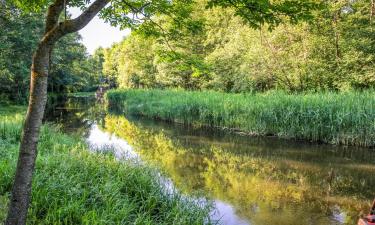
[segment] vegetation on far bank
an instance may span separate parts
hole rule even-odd
[[[259,30],[253,29],[243,22],[233,9],[217,7],[206,9],[207,0],[196,0],[185,11],[189,16],[189,26],[177,26],[172,18],[159,15],[154,18],[162,28],[164,36],[154,35],[161,33],[154,30],[145,34],[141,30],[133,32],[122,41],[109,48],[98,48],[91,56],[80,42],[81,37],[77,34],[72,34],[62,39],[56,46],[50,70],[48,89],[49,93],[70,93],[80,91],[95,91],[98,86],[129,88],[182,88],[190,90],[202,89],[229,92],[261,92],[276,89],[281,89],[294,92],[330,90],[370,89],[375,87],[374,65],[375,61],[375,31],[372,20],[374,10],[368,0],[346,1],[348,0],[326,1],[321,8],[313,10],[314,17],[310,23],[289,24],[284,22],[270,31],[266,25]],[[0,33],[0,92],[0,102],[6,99],[23,103],[27,101],[29,82],[30,59],[42,33],[44,16],[40,13],[22,13],[9,1],[0,1],[0,27],[4,32]]]
[[[163,187],[156,178],[155,171],[144,166],[125,161],[121,162],[117,160],[110,154],[93,153],[88,150],[86,144],[77,137],[70,136],[63,134],[55,127],[51,125],[45,125],[42,130],[41,139],[39,143],[39,155],[36,165],[36,170],[33,185],[32,202],[28,217],[28,224],[203,224],[207,219],[209,209],[205,206],[200,206],[183,198],[178,194],[172,194],[165,191]],[[5,106],[0,108],[0,223],[5,219],[18,153],[18,145],[25,107]]]
[[[308,23],[282,23],[271,31],[266,23],[258,30],[250,28],[233,9],[216,7],[207,10],[207,0],[197,0],[189,7],[192,26],[184,27],[174,25],[175,20],[171,17],[158,16],[154,19],[164,28],[168,41],[161,37],[145,35],[139,32],[133,32],[122,41],[105,50],[103,56],[103,73],[116,78],[118,85],[122,88],[173,88],[177,87],[192,90],[206,89],[233,92],[263,91],[281,89],[296,92],[302,92],[308,90],[333,90],[366,89],[375,87],[374,65],[375,61],[375,29],[372,21],[375,11],[369,0],[350,1],[346,0],[322,1],[321,7],[313,11],[314,18]],[[293,6],[299,5],[293,2]]]
[[[107,98],[111,107],[121,108],[130,113],[143,116],[188,124],[214,126],[233,129],[256,135],[276,135],[284,138],[303,139],[316,142],[370,147],[375,146],[375,101],[374,92],[318,93],[293,95],[282,92],[271,92],[264,94],[233,94],[214,92],[190,92],[174,90],[112,90],[107,93]]]

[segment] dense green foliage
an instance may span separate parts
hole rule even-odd
[[[200,206],[183,198],[178,194],[172,194],[166,191],[157,179],[156,171],[141,165],[126,161],[119,162],[110,154],[93,153],[87,150],[87,146],[80,139],[63,134],[52,126],[47,125],[43,127],[39,148],[39,152],[33,184],[32,202],[27,224],[203,224],[207,218],[208,212],[205,207]],[[6,210],[18,153],[18,144],[24,112],[24,108],[1,106],[0,111],[0,224],[5,218]]]
[[[252,134],[267,135],[276,135],[281,137],[311,140],[335,144],[366,146],[375,146],[375,98],[373,92],[351,92],[338,94],[330,93],[290,95],[283,92],[272,92],[264,94],[234,94],[210,92],[163,91],[157,90],[117,90],[106,93],[110,106],[119,107],[131,113],[164,120],[192,124],[215,126],[239,130]]]
[[[31,58],[44,29],[44,15],[40,13],[24,13],[7,3],[0,2],[0,27],[1,31],[0,36],[0,101],[7,99],[18,102],[25,102],[28,94],[30,74]],[[59,93],[81,91],[88,91],[98,85],[102,70],[96,67],[101,66],[99,53],[93,56],[89,56],[86,49],[80,42],[81,38],[78,34],[71,34],[64,38],[56,45],[51,60],[51,64],[49,80],[49,91]]]
[[[119,86],[125,88],[181,87],[187,89],[211,89],[232,92],[262,91],[272,89],[281,89],[295,92],[307,90],[334,90],[365,89],[375,86],[374,59],[375,28],[373,23],[374,9],[370,0],[347,1],[347,0],[327,1],[314,11],[314,18],[307,23],[291,24],[285,23],[287,19],[280,19],[281,26],[276,27],[265,24],[252,26],[260,29],[254,30],[247,25],[236,10],[229,8],[212,7],[208,11],[205,7],[208,1],[204,0],[199,0],[191,6],[190,21],[190,26],[176,26],[173,17],[159,16],[154,19],[163,29],[163,36],[153,36],[145,35],[141,32],[134,32],[122,42],[107,50],[104,64],[104,68],[111,68],[112,76],[118,77]]]
[[[316,0],[271,1],[267,0],[226,1],[220,0],[180,0],[176,1],[160,0],[147,1],[138,0],[133,2],[113,1],[111,5],[100,12],[100,16],[109,23],[124,28],[133,28],[138,31],[133,33],[123,42],[115,45],[110,49],[98,49],[92,57],[88,55],[84,46],[79,43],[81,37],[75,33],[64,38],[55,47],[51,61],[49,80],[49,91],[58,93],[95,90],[98,85],[129,87],[182,87],[188,89],[210,88],[228,91],[246,91],[256,89],[266,89],[272,86],[264,76],[268,72],[257,75],[256,81],[252,78],[256,69],[247,63],[254,58],[243,59],[253,44],[253,40],[235,40],[235,46],[248,46],[248,48],[236,47],[229,49],[225,47],[233,38],[232,34],[244,36],[257,33],[248,27],[261,28],[265,26],[273,29],[286,21],[294,24],[298,21],[310,20],[313,14],[311,10],[319,8]],[[43,33],[45,12],[52,0],[13,0],[8,2],[1,1],[0,28],[4,31],[0,35],[1,44],[0,65],[0,97],[23,103],[27,99],[29,84],[29,71],[32,53]],[[69,7],[85,7],[94,1],[78,0],[67,1]],[[221,61],[221,48],[226,48],[223,52],[230,52],[231,57]],[[231,66],[223,68],[229,61]],[[61,21],[68,19],[62,16]],[[248,65],[245,69],[244,64]]]

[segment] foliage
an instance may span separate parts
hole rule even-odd
[[[83,91],[94,91],[99,84],[101,75],[100,50],[97,50],[93,56],[88,55],[86,48],[80,43],[81,37],[77,34],[72,34],[63,38],[55,47],[51,60],[52,61],[51,70],[49,77],[49,92],[64,93]]]
[[[74,137],[63,134],[51,125],[44,125],[39,146],[40,154],[36,164],[36,170],[33,185],[33,200],[28,219],[28,224],[162,224],[203,224],[208,215],[208,209],[184,198],[176,193],[172,194],[167,192],[155,177],[157,172],[145,166],[139,165],[126,161],[121,162],[108,154],[98,154],[89,152],[85,143]],[[22,121],[20,114],[24,113],[23,108],[15,107],[1,107],[0,119],[0,221],[4,221],[7,199],[11,188],[12,180],[17,159],[18,141],[12,138],[20,136]],[[8,134],[9,130],[14,130],[13,137],[9,135],[5,136],[1,134]]]
[[[292,23],[296,23],[302,20],[308,20],[312,18],[312,14],[311,13],[312,9],[320,8],[316,1],[297,0],[281,1],[259,0],[236,0],[232,1],[220,0],[212,0],[208,2],[208,7],[219,6],[226,8],[234,8],[235,12],[235,15],[242,17],[251,27],[255,28],[259,28],[267,23],[269,25],[269,29],[272,29],[276,26],[282,23],[286,18]],[[283,15],[282,17],[279,15]]]
[[[43,13],[24,13],[17,9],[12,4],[0,2],[1,11],[0,14],[0,29],[4,31],[0,35],[0,94],[1,98],[7,98],[13,101],[22,103],[26,101],[28,95],[31,59],[34,50],[43,31]],[[49,91],[59,93],[65,92],[88,91],[99,84],[99,73],[103,70],[97,67],[101,65],[96,56],[89,56],[86,52],[86,48],[80,43],[81,37],[77,34],[71,34],[62,39],[56,46],[53,53],[52,62],[49,79]]]
[[[230,94],[213,92],[162,91],[158,90],[116,90],[106,93],[110,106],[119,107],[133,114],[170,121],[192,124],[214,126],[239,130],[252,134],[261,135],[276,135],[281,137],[310,140],[336,144],[367,146],[375,146],[375,103],[374,93],[370,91],[365,92],[329,93],[292,95],[281,92],[271,92],[263,94]]]
[[[242,18],[239,23],[245,28],[244,21],[251,26],[258,28],[266,23],[272,29],[284,21],[294,22],[311,19],[312,9],[316,9],[319,4],[314,0],[304,1],[299,0],[285,1],[228,1],[206,0],[197,1],[187,0],[170,1],[166,0],[138,0],[129,2],[119,1],[112,1],[110,5],[100,12],[100,16],[109,23],[125,28],[138,29],[128,39],[109,50],[99,49],[93,57],[87,55],[85,48],[79,43],[80,35],[74,34],[61,40],[55,49],[50,73],[49,90],[53,92],[69,92],[94,90],[99,85],[130,87],[182,87],[188,89],[197,89],[216,86],[208,81],[216,80],[214,70],[210,68],[211,62],[205,58],[214,48],[206,46],[207,32],[207,27],[204,23],[212,16],[207,12],[232,10],[227,16],[237,15]],[[26,100],[29,85],[28,70],[30,66],[30,57],[43,31],[43,13],[53,1],[49,0],[14,0],[1,3],[2,11],[2,27],[9,32],[3,32],[0,39],[4,41],[4,50],[0,60],[0,78],[2,82],[1,95],[20,102]],[[93,0],[73,0],[67,2],[67,7],[80,7],[84,10]],[[217,88],[231,89],[231,80],[228,84],[221,85]],[[251,82],[247,79],[242,79],[242,75],[236,75],[237,80]],[[236,91],[250,90],[245,84]],[[20,48],[15,51],[16,46]]]
[[[280,89],[291,92],[333,90],[337,91],[374,88],[375,75],[373,71],[375,32],[372,21],[375,13],[368,0],[348,1],[328,1],[317,5],[305,0],[300,5],[293,1],[275,1],[277,6],[270,6],[269,1],[212,1],[200,0],[190,5],[189,20],[184,20],[184,26],[177,26],[173,17],[159,15],[153,20],[161,27],[155,36],[144,35],[142,25],[139,32],[134,32],[119,45],[108,50],[116,53],[118,65],[111,75],[118,77],[119,86],[131,88],[170,87],[178,87],[186,89],[211,89],[229,92],[247,92]],[[300,14],[292,14],[307,22],[296,24],[294,18],[282,17],[273,17],[273,9],[285,4],[293,4],[292,8],[287,7],[284,9],[296,10],[300,7],[314,9]],[[138,85],[139,80],[147,80],[147,85]],[[120,69],[120,67],[135,68],[137,70]],[[114,59],[105,57],[105,63]],[[258,9],[253,11],[248,10],[252,7]],[[205,10],[207,5],[212,7]],[[133,81],[130,77],[137,77]],[[236,7],[230,7],[233,3]],[[272,8],[264,11],[268,7]]]
[[[33,49],[36,47],[36,41],[39,37],[42,27],[42,23],[40,19],[40,15],[35,14],[29,15],[20,13],[9,5],[0,2],[1,11],[0,12],[0,28],[2,31],[0,35],[0,95],[2,98],[6,97],[12,100],[21,101],[27,96],[27,91],[29,80],[29,71],[31,58]]]

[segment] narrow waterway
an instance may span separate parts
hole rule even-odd
[[[65,101],[56,102],[48,106],[47,120],[60,124],[65,131],[78,133],[84,137],[93,150],[111,149],[118,158],[131,158],[157,167],[172,186],[187,196],[203,196],[213,201],[214,209],[211,216],[222,224],[237,225],[247,224],[258,225],[294,225],[309,224],[313,225],[356,224],[359,215],[367,212],[370,203],[375,194],[375,151],[370,149],[313,144],[279,139],[272,137],[264,138],[243,136],[223,131],[190,127],[126,115],[122,113],[107,112],[104,106],[96,103],[94,99],[86,98],[70,98]]]

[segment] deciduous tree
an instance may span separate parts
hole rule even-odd
[[[42,11],[46,10],[45,26],[43,35],[38,44],[32,58],[29,103],[20,146],[19,156],[6,224],[26,224],[27,212],[29,206],[32,181],[37,153],[37,147],[47,96],[47,84],[50,65],[50,60],[54,45],[59,40],[67,34],[76,32],[84,27],[100,12],[101,16],[113,25],[117,25],[122,28],[143,26],[145,31],[164,35],[152,17],[157,14],[165,14],[170,16],[176,25],[176,32],[190,14],[189,5],[193,0],[177,0],[173,1],[165,0],[56,0],[12,0],[21,10],[32,11],[38,10]],[[288,0],[282,1],[260,0],[211,0],[208,7],[233,7],[236,13],[246,20],[248,24],[254,27],[258,27],[262,24],[269,23],[271,27],[278,25],[282,21],[280,17],[288,18],[293,22],[310,17],[309,9],[315,7],[312,2],[305,0]],[[70,19],[64,17],[66,6],[78,6],[84,8],[82,14],[76,18]]]

